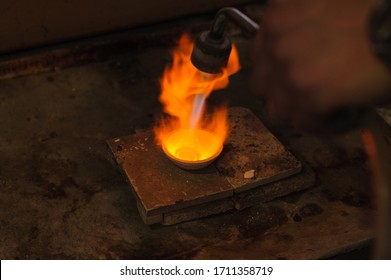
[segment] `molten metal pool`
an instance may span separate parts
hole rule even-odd
[[[177,130],[168,135],[162,146],[164,153],[178,166],[185,169],[193,170],[205,167],[214,161],[222,151],[223,145],[219,139],[210,132],[206,130],[196,129],[188,129],[184,130]]]

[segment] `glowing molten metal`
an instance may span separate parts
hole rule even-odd
[[[159,100],[163,104],[165,112],[170,115],[170,118],[162,119],[154,129],[157,142],[162,145],[163,150],[168,157],[180,166],[189,169],[195,169],[200,168],[208,164],[220,154],[224,142],[228,134],[227,111],[226,106],[220,107],[207,117],[204,114],[205,101],[212,91],[224,88],[228,85],[229,81],[228,76],[237,72],[240,68],[236,49],[234,45],[226,68],[223,68],[221,74],[212,74],[201,72],[194,67],[190,60],[191,53],[193,48],[193,43],[187,35],[183,35],[180,39],[177,47],[172,53],[173,61],[171,66],[167,66],[161,79],[161,94]]]

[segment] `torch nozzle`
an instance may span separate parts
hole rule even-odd
[[[229,56],[232,48],[231,40],[224,32],[227,20],[229,19],[242,29],[247,35],[252,36],[259,29],[259,25],[244,14],[235,8],[228,7],[222,9],[217,13],[211,28],[209,31],[202,32],[196,39],[195,42],[191,57],[191,61],[196,68],[203,72],[216,74],[221,72],[221,69],[227,65]]]

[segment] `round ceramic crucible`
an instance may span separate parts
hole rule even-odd
[[[209,131],[198,129],[187,129],[183,130],[175,130],[167,136],[162,146],[164,152],[169,159],[178,166],[184,169],[193,170],[200,169],[207,166],[211,163],[218,157],[222,150],[223,146],[219,138]]]

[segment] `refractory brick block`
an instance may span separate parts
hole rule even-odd
[[[227,211],[235,208],[239,210],[261,202],[267,201],[311,186],[313,182],[313,172],[307,166],[302,172],[302,165],[270,132],[256,116],[249,110],[245,108],[229,108],[229,119],[232,126],[230,135],[219,158],[211,165],[203,169],[195,171],[183,170],[172,163],[164,154],[160,146],[155,143],[152,129],[137,132],[133,135],[116,138],[107,141],[110,148],[129,182],[136,197],[140,214],[146,224],[160,223],[166,225],[172,224]]]

